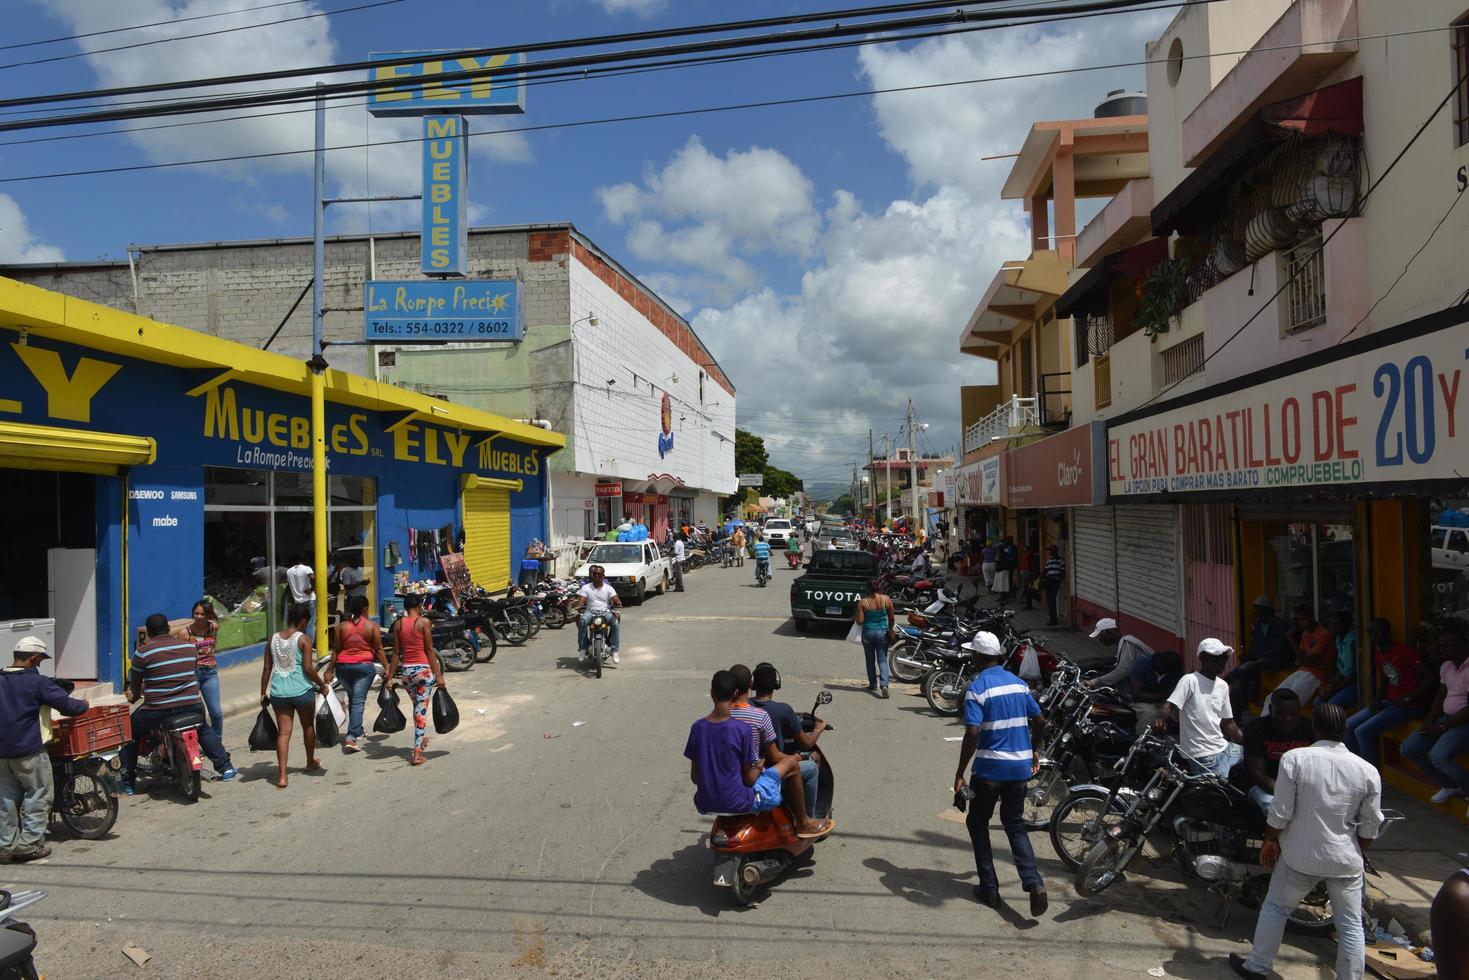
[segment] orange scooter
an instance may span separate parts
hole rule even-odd
[[[709,845],[717,860],[713,882],[715,886],[731,888],[733,900],[740,905],[752,905],[762,888],[780,875],[822,838],[802,839],[796,836],[796,824],[786,803],[762,813],[718,814],[709,837]],[[834,778],[825,750],[814,749],[810,757],[819,765],[818,796],[815,814],[820,820],[832,817]],[[815,708],[831,703],[832,695],[828,690],[818,693],[812,712],[800,716],[804,731],[813,731],[816,721]]]

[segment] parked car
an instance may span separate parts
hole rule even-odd
[[[817,551],[811,558],[805,573],[793,581],[790,588],[791,614],[796,630],[804,632],[812,621],[851,623],[854,619],[857,604],[867,593],[867,582],[878,575],[876,557],[867,552],[842,550],[838,551]]]
[[[785,519],[775,518],[767,521],[764,528],[764,534],[767,541],[774,550],[782,549],[786,547],[789,538],[794,532],[791,522]]]
[[[664,595],[671,583],[671,559],[661,553],[657,544],[651,541],[636,542],[604,542],[593,547],[574,573],[576,578],[584,580],[589,577],[588,568],[594,564],[603,566],[608,584],[612,585],[621,598],[640,604],[650,590]]]

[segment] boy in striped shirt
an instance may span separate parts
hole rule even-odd
[[[981,658],[981,671],[965,693],[964,712],[966,726],[954,786],[956,797],[966,789],[965,767],[973,754],[973,770],[967,786],[973,793],[967,820],[980,881],[973,891],[981,903],[997,909],[1000,901],[988,825],[998,803],[1000,816],[1024,890],[1030,894],[1031,915],[1041,915],[1049,904],[1023,819],[1026,785],[1036,769],[1029,728],[1040,723],[1040,709],[1025,682],[1002,666],[1004,650],[994,633],[981,632],[963,646]]]

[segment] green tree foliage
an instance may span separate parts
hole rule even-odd
[[[829,512],[839,514],[848,514],[855,513],[857,509],[853,498],[851,494],[843,494],[835,499],[827,508]]]
[[[765,448],[763,438],[736,427],[735,436],[735,463],[736,473],[763,473],[766,469],[768,461],[768,454]]]
[[[802,489],[802,482],[792,473],[770,465],[766,465],[763,470],[764,476],[762,491],[764,495],[774,497],[789,497],[797,491]]]

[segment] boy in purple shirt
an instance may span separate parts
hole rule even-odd
[[[764,812],[782,804],[782,781],[791,780],[798,798],[803,790],[796,757],[783,757],[777,765],[762,770],[756,733],[749,724],[732,716],[730,710],[736,691],[736,681],[730,671],[720,670],[712,676],[710,694],[714,707],[709,715],[692,723],[684,754],[691,762],[690,777],[696,788],[694,804],[701,813],[735,813]],[[798,836],[804,838],[820,837],[832,831],[832,820],[817,821],[805,816],[804,800],[797,798],[794,813],[798,815]]]

